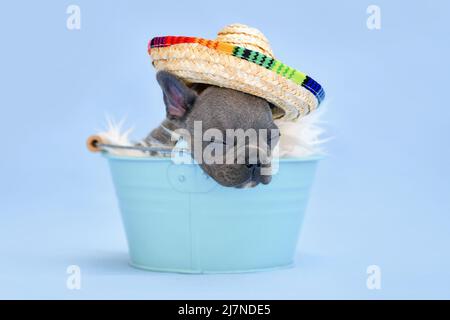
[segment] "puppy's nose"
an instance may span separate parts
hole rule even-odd
[[[249,170],[251,172],[252,180],[256,182],[258,182],[260,181],[261,173],[261,165],[260,163],[250,164],[252,163],[247,163],[246,166]]]
[[[267,166],[260,163],[255,163],[257,164],[246,164],[247,168],[249,168],[249,170],[251,170],[252,179],[254,182],[261,183],[266,185],[270,183],[272,178],[271,175],[266,174],[262,174],[262,168],[266,168],[267,170]]]

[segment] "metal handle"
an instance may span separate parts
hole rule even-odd
[[[111,144],[105,142],[100,136],[96,135],[91,135],[87,140],[87,147],[89,151],[94,152],[107,151],[107,149],[112,148],[117,149],[136,150],[144,152],[156,152],[165,154],[169,154],[175,152],[184,152],[189,153],[189,150],[185,148],[175,148],[160,146],[162,147],[157,147],[135,146],[127,146]]]

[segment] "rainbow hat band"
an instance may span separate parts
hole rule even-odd
[[[216,40],[211,40],[195,37],[172,36],[156,37],[150,41],[148,49],[150,55],[157,70],[166,70],[176,75],[188,83],[205,83],[242,91],[266,99],[277,107],[273,111],[274,117],[286,120],[295,120],[315,110],[324,99],[325,93],[321,85],[307,75],[286,65],[275,59],[267,39],[259,30],[240,24],[233,24],[226,27],[219,32]]]

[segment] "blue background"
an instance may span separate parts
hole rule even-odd
[[[407,1],[275,1],[199,1],[75,1],[3,1],[0,12],[0,109],[1,155],[0,166],[0,298],[274,298],[364,298],[450,298],[450,150],[450,110],[446,95],[449,83],[449,4],[445,1],[414,3]],[[232,22],[242,22],[265,32],[279,60],[310,74],[325,86],[328,97],[326,119],[328,135],[335,137],[327,146],[329,155],[319,168],[299,244],[296,267],[288,270],[240,275],[203,275],[195,276],[142,272],[128,266],[126,244],[107,164],[100,156],[86,152],[85,139],[103,125],[106,112],[117,118],[127,116],[127,123],[136,127],[134,137],[141,138],[164,117],[162,100],[146,50],[148,40],[155,35],[176,34],[213,38],[220,28]],[[82,269],[82,289],[71,291],[66,288],[66,267],[73,263]],[[382,273],[382,290],[368,290],[366,286],[366,267],[373,264],[380,266]],[[66,8],[71,3],[81,7],[81,30],[66,29]],[[381,6],[381,30],[368,30],[366,9],[371,3]]]

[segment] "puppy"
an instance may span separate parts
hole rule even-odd
[[[201,122],[202,135],[209,129],[213,129],[221,133],[223,137],[227,137],[227,130],[241,129],[245,131],[251,129],[260,132],[267,133],[267,139],[260,139],[251,145],[247,139],[241,149],[247,153],[240,164],[237,158],[238,156],[233,149],[234,161],[231,163],[225,159],[228,149],[237,146],[226,144],[224,140],[215,142],[223,144],[223,161],[208,163],[201,158],[206,148],[216,141],[203,141],[197,152],[192,151],[192,156],[200,165],[205,172],[221,185],[228,187],[254,187],[260,183],[267,184],[271,182],[270,165],[269,159],[271,150],[277,143],[279,134],[278,129],[272,117],[271,104],[264,99],[235,90],[202,84],[195,84],[189,87],[181,80],[171,73],[164,71],[159,71],[156,76],[163,93],[163,98],[166,109],[166,119],[145,138],[141,144],[148,146],[167,146],[174,147],[176,143],[172,133],[182,131],[193,137],[199,132],[195,132],[195,122]],[[256,160],[247,156],[256,149]],[[190,140],[190,149],[195,150],[193,139]],[[265,157],[264,161],[260,157]]]

